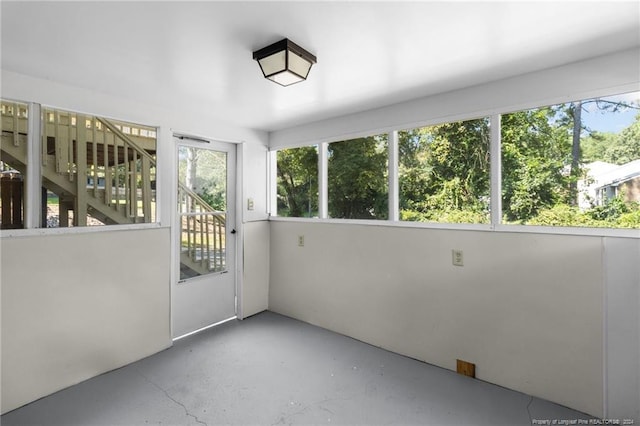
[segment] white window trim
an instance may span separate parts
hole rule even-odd
[[[389,220],[340,219],[328,218],[327,212],[328,196],[327,152],[329,143],[341,141],[340,137],[324,141],[287,147],[272,147],[271,152],[277,153],[278,150],[290,148],[300,148],[317,144],[319,149],[319,218],[270,217],[270,220],[308,223],[357,224],[375,226],[408,227],[430,229],[469,230],[499,232],[548,234],[586,236],[634,238],[640,238],[640,229],[626,228],[574,227],[502,224],[502,178],[501,155],[501,115],[525,109],[539,108],[560,103],[573,102],[567,99],[559,99],[544,105],[533,106],[529,105],[516,109],[489,111],[488,115],[476,114],[454,117],[450,120],[425,121],[422,126],[434,125],[454,121],[463,121],[486,117],[490,117],[490,224],[471,224],[399,221],[399,214],[394,217],[394,210],[399,208],[399,191],[392,195],[393,189],[392,185],[397,185],[398,157],[392,158],[392,147],[394,136],[397,150],[397,132],[407,127],[402,125],[394,129],[388,129],[389,139]],[[614,93],[595,91],[578,99],[612,96],[636,90],[625,87]],[[277,186],[273,185],[271,191],[277,191]],[[366,134],[378,134],[375,130]],[[358,135],[365,133],[359,131]]]
[[[389,221],[396,222],[400,221],[399,202],[399,152],[398,131],[393,131],[388,134],[388,215]]]
[[[41,175],[42,153],[41,144],[42,136],[40,115],[41,117],[41,105],[34,103],[28,103],[27,144],[27,160],[25,178],[25,184],[23,214],[24,227],[27,229],[37,228],[41,228],[41,220],[40,216],[42,204],[41,185]]]
[[[318,178],[319,188],[318,197],[319,195],[318,206],[319,210],[318,215],[320,219],[328,219],[328,147],[329,143],[324,142],[319,144],[318,145]]]
[[[492,225],[500,225],[502,222],[502,176],[501,141],[501,115],[495,114],[490,117],[490,220]]]
[[[163,228],[168,228],[161,220],[163,216],[161,210],[162,204],[160,200],[162,186],[157,174],[156,179],[156,221],[151,223],[141,223],[95,226],[90,226],[43,228],[41,222],[42,196],[41,192],[42,174],[41,166],[42,162],[42,132],[41,113],[43,104],[6,98],[2,98],[12,102],[26,104],[28,108],[27,161],[25,177],[24,204],[24,229],[10,229],[0,230],[0,239],[5,238],[27,237],[36,236],[101,232]],[[158,152],[160,146],[161,126],[144,125],[156,128],[156,148]],[[95,115],[92,113],[85,113],[73,110],[64,110],[75,114]],[[126,118],[114,120],[127,122]],[[155,166],[159,169],[159,163]]]

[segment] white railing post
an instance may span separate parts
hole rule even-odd
[[[74,226],[87,226],[87,205],[88,201],[87,192],[87,133],[85,117],[77,114],[76,121],[76,136],[75,140],[76,150],[75,166],[76,174],[76,193],[74,209]],[[71,152],[73,147],[73,141],[70,139]],[[69,123],[71,130],[71,120]]]

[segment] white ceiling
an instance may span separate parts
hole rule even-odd
[[[1,1],[1,60],[3,69],[180,110],[196,110],[239,126],[270,131],[465,87],[634,47],[640,46],[640,2],[600,1],[474,2],[362,2],[358,1],[282,2],[215,2],[211,1],[189,2],[19,2]],[[319,57],[306,82],[284,88],[264,79],[251,53],[286,36]]]

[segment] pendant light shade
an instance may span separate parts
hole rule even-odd
[[[311,66],[316,63],[316,57],[304,49],[289,40],[287,38],[254,52],[253,53],[253,59],[258,61],[264,76],[266,78],[283,86],[288,86],[292,84],[300,82],[306,79],[309,73]]]

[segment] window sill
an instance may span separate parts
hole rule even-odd
[[[602,237],[633,238],[640,239],[640,230],[636,229],[573,227],[540,226],[526,225],[514,225],[464,224],[401,221],[373,220],[339,219],[297,218],[287,217],[271,216],[268,221],[281,222],[306,223],[317,223],[347,225],[354,225],[377,226],[401,228],[431,229],[461,231],[499,232],[506,233],[523,233],[546,234]]]
[[[56,235],[64,235],[81,234],[105,232],[116,231],[125,231],[149,229],[154,229],[164,227],[159,223],[142,223],[138,224],[114,225],[82,227],[54,228],[40,228],[24,229],[4,230],[0,231],[0,238],[22,237]]]

